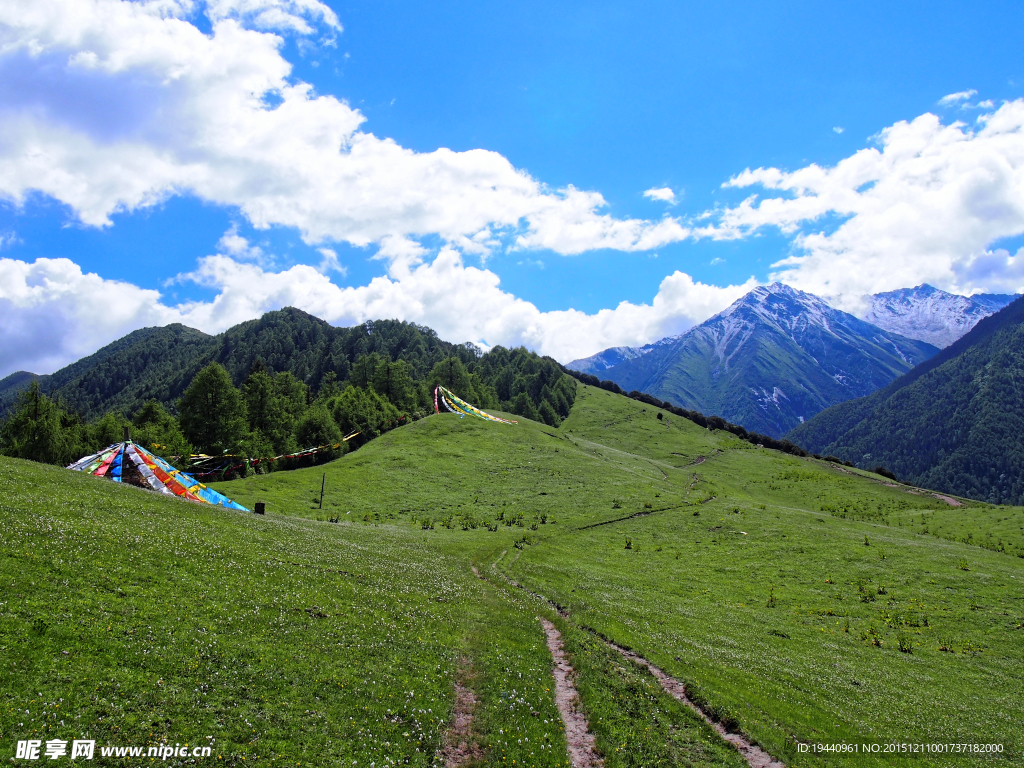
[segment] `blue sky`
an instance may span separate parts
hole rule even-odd
[[[928,282],[954,292],[1019,291],[1024,283],[1024,139],[1024,58],[1010,30],[1023,27],[1020,3],[857,3],[526,3],[508,4],[235,0],[141,2],[44,0],[31,9],[0,2],[0,157],[0,310],[0,376],[23,367],[44,374],[139,326],[181,321],[211,332],[290,303],[341,325],[383,315],[423,322],[452,340],[526,345],[565,361],[616,344],[643,344],[701,321],[759,282],[780,279],[856,312],[862,294]]]

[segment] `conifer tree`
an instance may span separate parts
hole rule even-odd
[[[246,434],[246,422],[245,407],[241,394],[233,385],[225,368],[214,361],[197,374],[178,403],[181,427],[187,439],[199,449],[214,454],[224,453],[235,448]]]
[[[33,382],[30,387],[20,394],[13,411],[0,427],[0,450],[4,455],[53,464],[67,464],[89,451],[84,425],[80,418],[66,412],[58,403],[41,392],[37,382]]]

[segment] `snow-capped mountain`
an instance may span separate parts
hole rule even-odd
[[[600,377],[610,379],[628,390],[640,390],[685,407],[721,416],[748,429],[778,437],[807,418],[836,403],[873,392],[938,351],[935,347],[879,328],[832,307],[818,297],[778,283],[754,289],[725,310],[681,335],[639,349],[626,348],[633,355],[600,371]]]
[[[983,294],[964,296],[951,294],[926,284],[912,288],[870,295],[867,309],[860,315],[863,320],[886,330],[910,338],[927,342],[941,348],[948,346],[968,332],[983,318],[1001,309],[1015,299],[1017,295]]]
[[[594,375],[611,367],[643,355],[652,349],[654,345],[647,345],[641,348],[622,346],[609,348],[589,357],[571,361],[565,366],[570,369]]]
[[[589,357],[571,361],[564,366],[569,369],[593,375],[597,375],[609,368],[622,364],[653,352],[657,352],[668,346],[672,346],[686,334],[667,337],[641,347],[622,346],[609,348]]]

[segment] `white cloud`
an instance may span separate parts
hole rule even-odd
[[[162,325],[181,319],[177,312],[162,305],[158,291],[145,290],[124,282],[105,280],[94,274],[83,274],[79,267],[68,259],[39,259],[32,263],[3,258],[0,265],[0,377],[17,370],[47,373],[88,354],[128,332],[145,326]]]
[[[260,247],[251,245],[249,241],[238,233],[237,225],[234,225],[221,237],[217,244],[218,252],[229,255],[238,260],[253,261],[265,267],[272,265],[274,260],[270,255],[265,253]]]
[[[1024,284],[1024,248],[1020,248],[1013,256],[1005,249],[987,250],[961,260],[957,267],[958,274],[963,283],[976,287],[983,286],[985,292],[1006,293],[1020,293]]]
[[[969,90],[949,94],[939,99],[938,104],[942,106],[948,106],[968,101],[978,93],[974,88]]]
[[[662,188],[653,188],[646,190],[643,194],[644,197],[669,203],[674,205],[676,202],[676,196],[673,190],[667,186]]]
[[[838,126],[836,126],[831,129],[837,134],[841,134],[844,133],[845,128]]]
[[[330,272],[335,272],[342,276],[347,275],[347,268],[340,263],[337,253],[333,249],[327,248],[319,248],[318,251],[321,254],[322,258],[317,270],[323,274]]]
[[[665,277],[650,304],[620,303],[617,307],[590,314],[575,310],[542,312],[534,305],[500,289],[499,276],[488,270],[465,265],[458,251],[446,246],[431,260],[392,260],[388,274],[359,287],[339,287],[314,267],[300,265],[275,272],[221,253],[203,258],[194,272],[178,277],[216,290],[214,299],[168,306],[157,292],[86,273],[68,259],[39,259],[32,263],[0,258],[0,377],[20,368],[46,374],[139,327],[179,322],[212,333],[284,306],[295,306],[338,325],[347,326],[378,318],[396,318],[428,325],[446,340],[480,342],[486,345],[525,346],[564,361],[586,356],[611,346],[644,344],[682,331],[720,311],[756,285],[756,280],[723,288],[697,282],[680,271]]]
[[[291,65],[281,56],[282,34],[336,33],[341,24],[327,6],[316,0],[164,0],[144,4],[107,0],[38,0],[28,3],[0,2],[0,79],[8,88],[0,115],[0,196],[20,204],[34,190],[64,202],[87,225],[108,226],[114,213],[155,205],[170,196],[189,193],[218,204],[238,208],[256,228],[283,225],[297,228],[308,242],[347,241],[358,246],[436,234],[465,251],[485,255],[497,247],[546,248],[569,255],[597,248],[643,251],[690,237],[690,230],[677,220],[618,219],[604,211],[606,203],[600,193],[573,188],[550,189],[496,153],[484,150],[416,152],[362,130],[364,116],[346,103],[291,78]],[[211,20],[212,34],[204,35],[189,19],[201,11]]]
[[[275,31],[291,30],[304,35],[312,34],[315,30],[313,25],[323,25],[331,30],[340,32],[342,27],[334,11],[326,5],[316,0],[207,0],[207,14],[211,20],[216,22],[224,19],[236,19],[256,28]]]
[[[1024,286],[1012,261],[986,255],[999,240],[1024,234],[1024,100],[1017,100],[981,116],[976,131],[959,122],[945,125],[935,115],[925,114],[909,122],[899,122],[878,134],[878,148],[863,149],[830,168],[813,164],[790,172],[775,168],[746,169],[723,186],[742,188],[760,185],[766,196],[751,195],[737,206],[717,211],[700,235],[723,239],[746,237],[768,226],[794,236],[794,254],[776,263],[773,278],[818,295],[837,297],[839,305],[855,310],[862,295],[926,282],[956,293],[969,293],[985,290],[1021,290]],[[982,265],[1005,263],[1003,276]]]

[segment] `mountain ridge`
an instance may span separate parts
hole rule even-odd
[[[978,294],[967,296],[948,293],[925,283],[915,287],[870,295],[867,310],[858,317],[888,331],[930,343],[940,348],[947,347],[968,332],[982,319],[1001,309],[1018,297],[1011,294]]]
[[[971,296],[952,294],[927,284],[870,295],[867,309],[854,316],[880,328],[907,338],[926,342],[941,349],[951,344],[968,332],[982,319],[1002,308],[1017,298],[1020,294],[975,294]],[[638,347],[622,346],[608,348],[588,357],[573,360],[565,364],[567,368],[594,375],[623,362],[643,356],[664,343],[672,343],[687,335],[688,331]]]
[[[478,354],[475,346],[441,341],[433,330],[394,320],[371,321],[351,328],[338,328],[297,308],[287,307],[232,327],[220,334],[212,336],[180,324],[139,329],[52,374],[35,379],[43,391],[58,397],[64,405],[89,420],[111,410],[130,413],[152,398],[173,410],[176,402],[201,367],[216,361],[227,369],[236,387],[241,384],[258,358],[274,372],[288,372],[315,389],[330,371],[341,381],[346,379],[355,360],[373,351],[406,361],[418,377],[423,378],[437,359],[454,355],[467,361]],[[0,392],[0,415],[8,411],[31,380],[23,377]]]
[[[777,283],[758,287],[712,318],[678,336],[664,339],[644,348],[643,352],[599,373],[627,390],[639,390],[689,409],[716,414],[749,430],[779,438],[802,420],[835,403],[873,391],[939,351],[931,345],[887,332],[832,307],[819,297]]]

